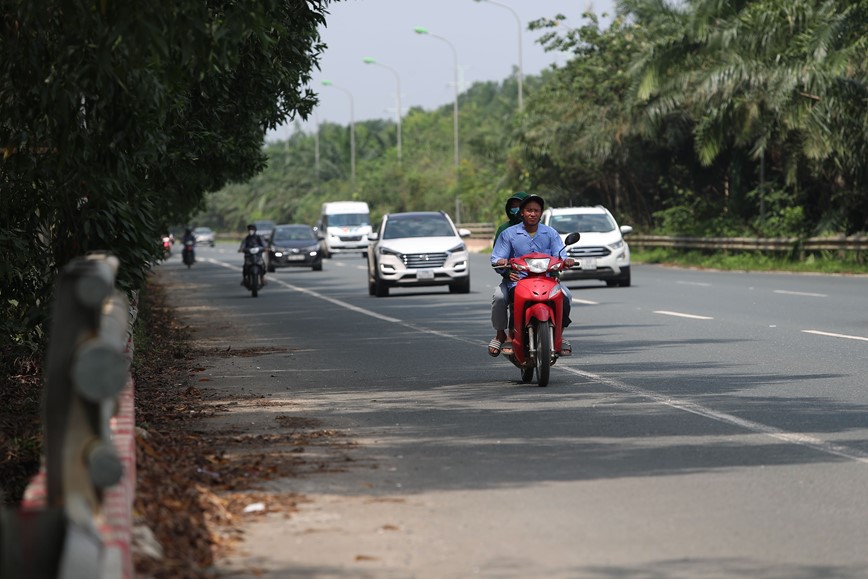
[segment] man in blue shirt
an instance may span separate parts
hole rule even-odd
[[[567,257],[565,245],[556,230],[540,222],[545,203],[543,199],[536,195],[529,195],[521,201],[520,210],[522,222],[504,230],[495,242],[490,259],[492,266],[506,266],[510,258],[519,257],[529,253],[538,252],[564,259],[566,267],[572,267],[575,262],[572,258]],[[489,352],[496,357],[494,351],[495,342],[499,342],[498,349],[506,355],[512,354],[511,345],[507,339],[506,329],[508,320],[497,312],[505,311],[504,304],[499,300],[509,300],[509,296],[499,297],[496,292],[492,304],[492,321],[497,334],[489,345]],[[566,286],[562,286],[563,296],[563,329],[570,325],[571,293]],[[510,297],[518,280],[525,276],[524,272],[510,271],[509,286]],[[562,340],[561,355],[571,355],[571,346],[568,341]]]

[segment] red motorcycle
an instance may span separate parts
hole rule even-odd
[[[174,240],[169,236],[167,235],[162,237],[161,241],[161,245],[163,250],[164,256],[166,258],[170,257],[172,253],[172,247]]]
[[[563,300],[559,279],[551,275],[564,269],[564,260],[542,253],[532,253],[510,259],[506,267],[514,271],[526,272],[526,276],[519,280],[514,289],[511,310],[511,324],[509,332],[514,352],[506,356],[521,372],[522,383],[531,382],[536,369],[538,387],[544,387],[548,385],[551,366],[555,364],[561,352]],[[580,233],[571,233],[566,238],[565,245],[571,245],[579,241]]]

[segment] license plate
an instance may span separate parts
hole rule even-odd
[[[417,273],[417,279],[422,280],[433,280],[435,276],[433,270],[418,270]]]
[[[582,270],[593,270],[597,269],[597,258],[581,258],[577,261],[579,265]]]
[[[300,261],[304,259],[304,255],[288,255],[286,259],[290,261]]]

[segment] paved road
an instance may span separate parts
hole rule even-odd
[[[159,268],[181,311],[208,344],[222,348],[234,331],[246,345],[285,348],[214,377],[214,389],[250,388],[288,403],[298,415],[312,417],[358,441],[349,470],[289,480],[280,488],[307,494],[311,499],[293,519],[268,518],[248,530],[250,555],[241,563],[258,565],[261,577],[735,577],[789,578],[868,577],[868,278],[710,272],[634,266],[632,288],[607,288],[601,282],[573,283],[573,357],[557,362],[547,389],[520,383],[518,371],[505,361],[488,357],[490,295],[495,278],[484,255],[472,255],[472,292],[453,296],[444,289],[394,290],[389,298],[368,297],[363,258],[351,255],[326,261],[324,271],[279,270],[256,300],[240,287],[240,257],[231,247],[200,248],[200,262],[188,271],[177,257]],[[225,572],[239,568],[239,561],[229,561]]]

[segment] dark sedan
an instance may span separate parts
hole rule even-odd
[[[268,260],[267,271],[272,272],[279,267],[309,267],[316,271],[322,270],[322,255],[320,247],[320,241],[314,229],[308,225],[300,224],[276,225],[268,240]]]

